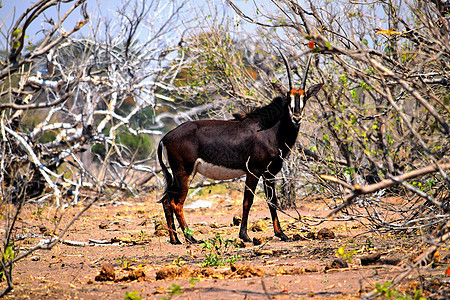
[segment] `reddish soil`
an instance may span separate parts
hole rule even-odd
[[[411,258],[419,251],[422,236],[405,236],[379,235],[365,232],[365,227],[357,222],[327,221],[318,226],[307,226],[292,219],[298,214],[292,209],[280,214],[285,234],[298,240],[287,243],[274,238],[267,205],[262,198],[257,198],[250,214],[250,224],[261,219],[268,227],[267,231],[248,232],[251,237],[262,238],[262,244],[257,246],[249,243],[237,247],[231,246],[228,252],[221,255],[220,259],[229,259],[237,255],[237,260],[233,265],[213,266],[203,266],[208,253],[202,245],[171,245],[158,225],[164,216],[161,205],[156,202],[156,195],[152,194],[145,199],[129,198],[94,204],[69,230],[63,240],[89,243],[90,240],[103,240],[105,244],[93,243],[82,246],[59,243],[50,251],[37,251],[14,266],[14,291],[5,298],[12,299],[125,299],[127,292],[130,300],[135,295],[148,299],[293,299],[314,297],[319,298],[352,299],[372,290],[376,283],[383,284],[393,279],[401,269],[397,262]],[[204,240],[211,239],[218,233],[223,240],[237,238],[239,227],[232,224],[234,216],[239,216],[241,212],[241,193],[231,191],[224,195],[213,195],[195,196],[194,200],[200,199],[213,201],[213,207],[184,211],[195,238]],[[29,204],[24,210],[17,233],[25,238],[19,242],[22,252],[52,235],[57,223],[57,233],[81,209],[80,205],[62,210],[49,206],[40,208]],[[437,293],[443,284],[448,284],[449,278],[444,276],[448,263],[449,248],[441,248],[439,253],[440,261],[432,271],[415,271],[397,288],[401,296],[406,291],[411,294],[417,289],[422,288],[422,295],[427,296]],[[299,211],[306,223],[316,217],[324,217],[329,212],[323,201],[305,202]],[[344,252],[353,254],[347,267],[333,260],[337,260],[336,251],[345,245]],[[372,255],[373,265],[361,266],[361,257]],[[433,279],[439,278],[439,285],[434,286],[429,282]],[[319,237],[317,233],[324,228]]]

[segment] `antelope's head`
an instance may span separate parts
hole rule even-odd
[[[300,124],[302,117],[302,113],[306,103],[305,92],[303,89],[299,89],[299,90],[292,88],[289,93],[290,102],[289,103],[289,110],[291,119],[294,125],[298,126]]]
[[[288,73],[289,85],[289,90],[287,94],[289,110],[289,114],[292,122],[295,126],[299,126],[301,122],[302,118],[303,110],[305,106],[308,99],[316,94],[321,88],[323,84],[322,83],[314,85],[309,88],[307,92],[305,91],[306,81],[307,76],[312,57],[312,55],[309,56],[307,62],[302,80],[301,87],[300,89],[293,88],[292,79],[292,73],[288,62],[284,54],[280,52],[285,64]]]

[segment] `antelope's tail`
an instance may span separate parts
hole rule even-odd
[[[157,202],[159,203],[163,202],[166,199],[168,199],[169,188],[173,185],[173,177],[171,173],[169,171],[163,160],[163,148],[164,146],[162,140],[161,140],[158,146],[157,153],[159,163],[162,169],[163,175],[164,175],[165,183],[164,192],[162,198]]]

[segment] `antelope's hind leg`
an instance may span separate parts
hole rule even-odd
[[[178,237],[176,233],[176,228],[174,220],[174,212],[172,207],[173,197],[172,199],[169,197],[165,197],[162,201],[164,211],[167,223],[170,241],[171,244],[182,244]]]
[[[274,180],[273,176],[269,175],[264,177],[264,188],[267,200],[273,223],[274,230],[275,236],[279,237],[282,241],[289,242],[292,240],[282,231],[280,223],[277,215],[278,201],[276,195]]]
[[[172,203],[172,208],[187,242],[194,244],[199,243],[192,235],[189,231],[188,226],[185,220],[184,213],[183,209],[185,200],[189,189],[189,185],[191,177],[185,171],[177,172],[176,176],[180,186],[180,192],[177,196]]]

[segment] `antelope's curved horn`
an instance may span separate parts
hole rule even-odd
[[[314,55],[310,54],[307,60],[307,62],[305,66],[304,73],[302,80],[301,87],[302,90],[305,90],[306,86],[306,81],[309,69],[309,67],[311,63],[312,57]]]
[[[286,56],[278,49],[282,57],[286,67],[288,75],[289,85],[289,91],[293,89],[292,78],[292,74],[291,69],[287,60]]]

